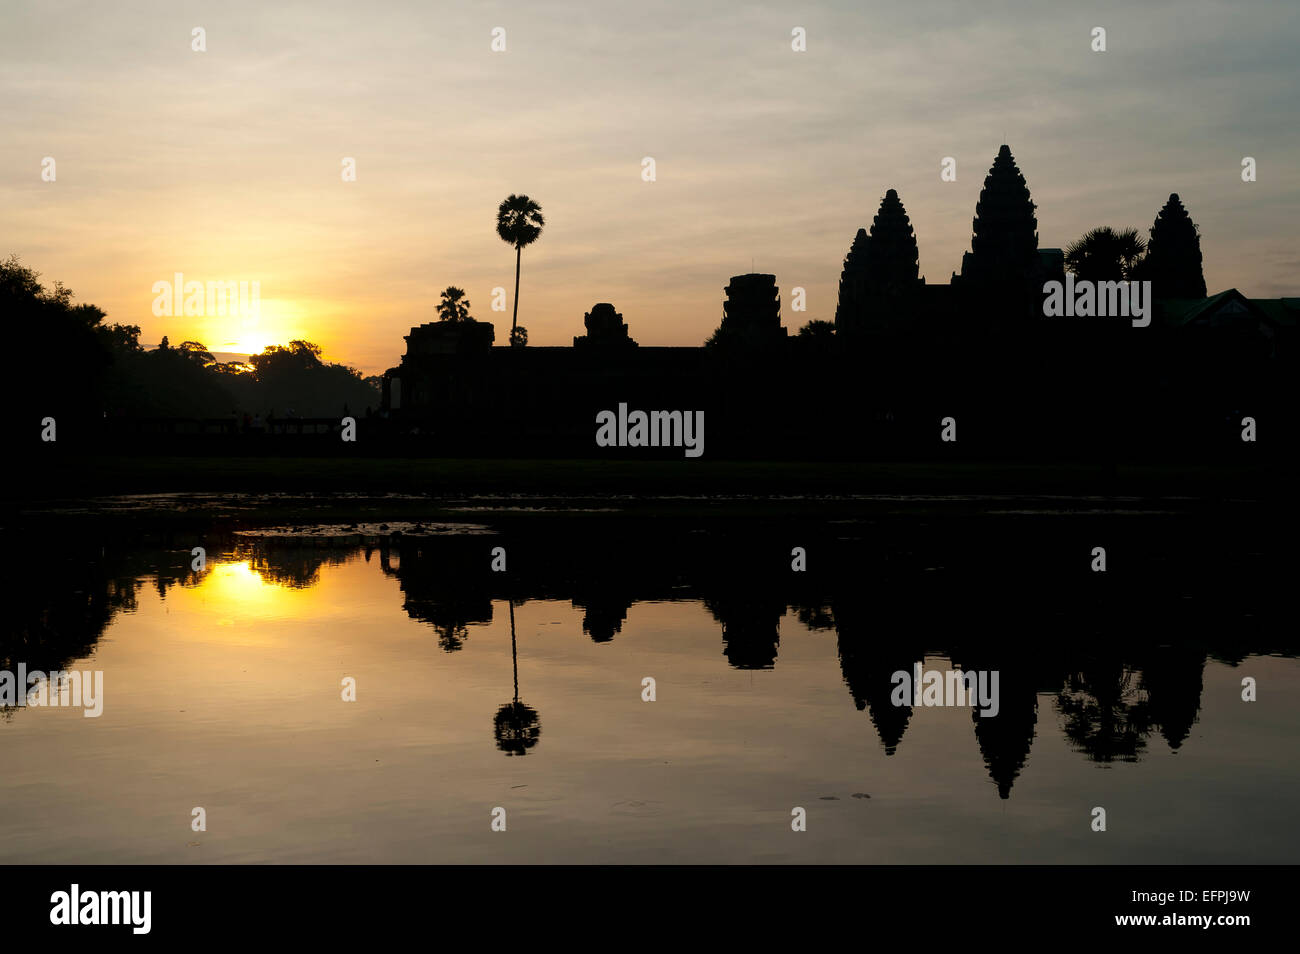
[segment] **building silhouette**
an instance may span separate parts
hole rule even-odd
[[[919,272],[919,242],[898,191],[888,188],[869,227],[856,230],[842,265],[832,334],[792,336],[781,322],[780,291],[775,274],[736,275],[723,288],[722,322],[702,347],[640,347],[615,304],[598,302],[584,317],[585,331],[568,347],[500,347],[488,322],[433,322],[411,328],[402,362],[383,375],[383,416],[398,433],[428,438],[431,452],[593,456],[596,413],[618,407],[706,411],[708,457],[923,457],[936,453],[937,422],[946,415],[963,418],[961,443],[950,454],[1001,455],[1031,451],[1038,457],[1089,452],[1153,454],[1230,449],[1243,415],[1265,416],[1286,406],[1300,298],[1250,299],[1233,288],[1206,297],[1198,230],[1176,193],[1170,196],[1151,229],[1150,252],[1134,267],[1134,280],[1153,282],[1151,326],[1135,329],[1126,318],[1048,318],[1044,312],[1045,284],[1066,279],[1063,249],[1039,246],[1036,203],[1008,145],[1002,145],[988,170],[973,217],[970,249],[947,283],[929,283]],[[660,447],[634,456],[682,456]]]

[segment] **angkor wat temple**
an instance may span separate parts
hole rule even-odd
[[[726,286],[721,325],[701,347],[640,347],[613,304],[598,302],[584,318],[585,332],[568,347],[494,347],[494,330],[487,322],[432,322],[411,329],[402,363],[383,375],[383,408],[407,434],[425,436],[438,451],[681,458],[680,451],[656,447],[597,449],[593,439],[597,412],[615,408],[705,410],[708,456],[822,457],[1086,455],[1098,449],[1114,455],[1240,453],[1242,418],[1252,417],[1275,438],[1295,433],[1285,392],[1295,361],[1295,330],[1300,298],[1250,299],[1233,288],[1206,296],[1198,230],[1174,193],[1156,218],[1146,256],[1131,278],[1151,281],[1151,324],[1136,328],[1126,317],[1050,318],[1044,314],[1044,283],[1066,279],[1063,249],[1039,247],[1034,201],[1009,148],[1001,146],[976,203],[970,250],[947,283],[932,284],[919,274],[917,240],[900,196],[890,188],[869,228],[859,228],[843,263],[833,329],[812,325],[794,336],[783,325],[776,275],[735,275]],[[956,419],[956,442],[940,442],[940,420]]]

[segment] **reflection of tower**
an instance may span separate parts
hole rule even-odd
[[[743,596],[729,595],[721,598],[705,600],[705,606],[722,626],[725,656],[732,667],[743,670],[774,669],[779,641],[779,627],[786,608],[784,600],[762,600]]]
[[[601,643],[609,642],[621,629],[633,600],[622,596],[603,591],[587,595],[580,595],[573,597],[572,602],[574,606],[585,610],[583,621],[583,632],[589,635],[594,642]]]
[[[403,607],[411,618],[431,624],[437,634],[440,647],[447,652],[460,651],[468,635],[468,626],[489,624],[493,618],[493,608],[487,585],[481,576],[468,569],[472,564],[467,560],[457,559],[454,551],[441,561],[422,553],[421,547],[430,544],[413,542],[398,543],[400,558],[395,569],[392,565],[391,552],[387,546],[381,548],[381,566],[386,575],[398,578],[403,595]]]
[[[540,721],[538,712],[520,701],[518,686],[517,651],[513,602],[509,602],[514,686],[513,701],[500,707],[494,718],[494,734],[498,748],[509,756],[517,755],[521,756],[536,745],[540,735]]]
[[[1204,649],[1175,646],[1160,646],[1144,662],[1140,684],[1147,694],[1151,720],[1160,727],[1161,733],[1172,750],[1178,750],[1189,734],[1198,717],[1206,656]]]
[[[972,707],[975,735],[984,761],[1002,799],[1007,799],[1013,784],[1025,765],[1036,733],[1038,702],[1035,680],[1030,670],[1017,666],[995,666],[986,661],[979,663],[978,670],[963,662],[960,667],[966,673],[998,671],[997,715],[980,715],[979,699]],[[986,677],[986,685],[992,686],[991,675]]]
[[[838,652],[843,678],[858,711],[865,709],[882,742],[886,755],[894,754],[910,721],[913,708],[909,705],[895,706],[891,698],[896,687],[892,675],[900,670],[912,674],[914,662],[922,659],[925,653],[918,647],[910,647],[892,635],[899,631],[886,621],[883,627],[866,624],[849,605],[841,601],[834,603],[833,614],[838,630]]]

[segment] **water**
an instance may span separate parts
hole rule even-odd
[[[350,522],[251,535],[206,528],[207,568],[191,570],[192,530],[96,532],[11,546],[5,665],[104,671],[103,715],[87,719],[79,708],[8,707],[0,724],[0,858],[9,863],[417,862],[894,863],[1292,862],[1300,845],[1292,823],[1300,773],[1295,751],[1300,669],[1280,605],[1286,568],[1256,547],[1241,514],[1170,518],[1155,506],[1144,516],[984,516],[974,523],[904,517],[789,527],[776,522],[540,520],[505,527],[480,512],[470,533],[431,523],[433,536],[384,536],[374,519],[341,543]],[[922,668],[999,671],[1000,713],[983,720],[968,707],[893,706],[891,675]],[[1098,538],[1109,542],[1107,574],[1090,572],[1088,552]],[[808,572],[789,571],[795,539],[808,550]],[[508,551],[508,572],[490,570],[492,546]],[[1242,702],[1242,678],[1257,680],[1258,702]],[[207,831],[191,830],[192,808],[205,809]],[[793,809],[806,810],[807,831],[791,831]],[[1106,808],[1107,831],[1090,828],[1096,806]],[[490,830],[496,807],[505,808],[506,832]],[[342,701],[344,678],[355,679],[356,702]],[[654,679],[655,702],[643,701],[645,678]]]

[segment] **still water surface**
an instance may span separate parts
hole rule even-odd
[[[1300,663],[1233,610],[1200,631],[1190,592],[1161,594],[1184,602],[1171,631],[1132,636],[1115,610],[1102,627],[1015,624],[1015,641],[998,640],[1003,624],[959,635],[937,600],[908,596],[906,605],[880,610],[894,588],[868,584],[821,596],[785,594],[761,579],[713,586],[672,573],[640,591],[559,573],[544,584],[500,583],[486,572],[464,575],[434,545],[234,540],[212,549],[200,574],[176,541],[116,551],[114,566],[73,573],[57,605],[18,591],[9,600],[26,609],[28,666],[104,671],[104,714],[86,719],[80,709],[8,707],[0,724],[0,859],[9,862],[582,862],[861,863],[1288,862],[1295,861]],[[984,726],[968,707],[895,707],[890,701],[892,672],[922,667],[1001,670],[1001,713]],[[1258,680],[1258,702],[1242,702],[1242,678]],[[1062,611],[1061,621],[1085,614],[1090,595]],[[206,809],[207,831],[191,831],[191,809]],[[1107,809],[1107,832],[1090,828],[1095,806]],[[506,809],[507,831],[490,830],[493,808]],[[806,809],[807,831],[791,831],[793,808]],[[342,701],[344,677],[356,679],[356,702]],[[646,677],[655,679],[655,702],[642,701]]]

